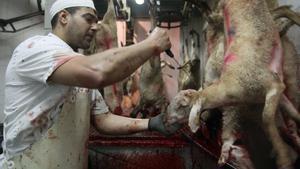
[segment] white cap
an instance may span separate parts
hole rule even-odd
[[[52,20],[52,19],[55,15],[56,14],[62,10],[71,7],[89,7],[95,10],[97,10],[96,9],[92,0],[56,0],[52,5],[50,9],[50,20]]]

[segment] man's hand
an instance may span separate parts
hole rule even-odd
[[[165,126],[164,119],[165,114],[163,113],[162,113],[158,115],[149,119],[148,128],[151,131],[157,131],[161,133],[166,136],[169,136],[173,134],[179,129],[183,126],[182,125],[178,123],[175,123],[171,125],[168,127]]]
[[[184,90],[179,92],[171,102],[168,106],[167,111],[166,113],[162,113],[150,119],[149,122],[148,126],[149,130],[151,130],[158,131],[167,136],[172,134],[182,127],[184,123],[188,121],[189,114],[193,103],[193,99],[197,97],[198,91],[189,89],[190,90]]]
[[[156,50],[156,54],[159,54],[164,51],[171,48],[171,43],[168,36],[167,31],[161,28],[156,27],[151,33],[147,40],[149,40],[151,44],[155,44]]]

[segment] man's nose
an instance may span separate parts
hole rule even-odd
[[[91,30],[96,31],[97,29],[97,23],[93,23],[91,26]]]

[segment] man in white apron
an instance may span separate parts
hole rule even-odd
[[[95,8],[92,0],[57,0],[50,9],[52,32],[45,36],[35,36],[24,41],[15,49],[6,71],[5,94],[5,102],[4,139],[2,144],[4,152],[0,157],[0,168],[7,169],[83,169],[87,168],[87,149],[90,115],[93,116],[95,127],[101,132],[107,134],[128,134],[148,130],[154,130],[166,134],[173,134],[179,127],[175,126],[172,130],[166,129],[162,122],[163,114],[159,115],[151,119],[134,119],[118,116],[110,113],[98,89],[124,79],[132,73],[148,59],[171,47],[167,34],[164,30],[156,28],[146,40],[130,47],[118,48],[113,49],[87,57],[76,52],[78,48],[84,49],[88,48],[96,30],[97,17]]]

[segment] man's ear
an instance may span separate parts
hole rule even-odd
[[[59,14],[59,18],[58,16],[59,19],[58,19],[61,24],[66,25],[68,23],[69,15],[70,15],[66,10],[62,10]]]

